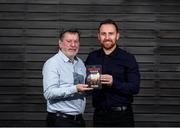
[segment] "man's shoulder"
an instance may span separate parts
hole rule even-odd
[[[96,49],[98,50],[95,50],[91,52],[87,55],[90,55],[88,56],[97,55],[101,53],[101,49]]]
[[[83,63],[83,61],[80,57],[76,56],[76,58],[79,63]]]
[[[133,54],[126,50],[121,48],[118,48],[118,52],[119,54],[117,55],[128,56],[132,56],[130,57],[135,56]]]
[[[52,56],[46,60],[45,64],[52,64],[50,63],[54,64],[53,63],[55,64],[57,61],[57,54],[56,54]]]

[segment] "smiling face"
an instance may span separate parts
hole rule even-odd
[[[64,32],[63,38],[59,40],[59,47],[64,54],[70,59],[74,59],[74,58],[77,54],[79,50],[80,40],[79,42],[79,37],[78,33],[72,32],[66,32],[65,34]]]
[[[103,24],[99,29],[98,36],[97,34],[98,38],[98,39],[101,44],[101,47],[102,45],[104,51],[110,53],[116,48],[116,44],[118,40],[120,35],[118,31],[117,33],[116,27],[112,24]]]

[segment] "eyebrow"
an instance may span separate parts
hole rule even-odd
[[[111,34],[116,32],[108,32],[106,33],[111,33]],[[99,32],[103,34],[107,32]]]

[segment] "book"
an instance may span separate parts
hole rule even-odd
[[[90,85],[89,86],[89,87],[94,88],[101,88],[101,82],[100,78],[102,73],[102,66],[100,65],[87,65],[86,67],[87,71],[86,84]]]

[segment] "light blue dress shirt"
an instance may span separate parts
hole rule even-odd
[[[82,93],[77,91],[76,87],[75,85],[79,83],[85,83],[86,71],[84,64],[81,59],[77,57],[74,61],[74,63],[70,62],[68,58],[59,50],[59,52],[55,55],[46,61],[43,67],[43,72],[42,70],[43,78],[43,86],[44,96],[47,101],[47,111],[50,112],[55,113],[56,111],[60,111],[60,112],[72,115],[75,115],[84,113],[86,101],[85,95]]]

